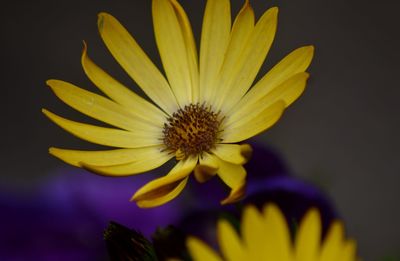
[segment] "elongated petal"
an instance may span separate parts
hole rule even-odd
[[[305,261],[316,260],[318,256],[319,247],[321,239],[321,226],[320,215],[316,209],[312,209],[307,212],[305,216],[301,222],[295,241],[295,260],[301,261]]]
[[[265,12],[256,25],[237,61],[235,66],[231,71],[222,72],[226,74],[221,76],[224,80],[220,83],[223,87],[225,91],[220,97],[219,102],[216,106],[217,110],[221,108],[223,112],[229,111],[243,96],[251,86],[260,68],[264,61],[273,41],[276,32],[278,8],[274,7]]]
[[[211,100],[214,94],[214,89],[218,87],[216,82],[218,74],[224,59],[224,57],[229,41],[231,26],[230,0],[208,0],[207,3],[204,16],[202,29],[200,51],[200,102],[207,102]]]
[[[150,133],[137,131],[138,132],[130,132],[117,129],[101,127],[68,120],[50,112],[44,109],[41,111],[51,120],[65,130],[78,137],[87,141],[98,144],[103,145],[115,147],[126,148],[136,148],[152,146],[157,145],[162,145],[161,138]]]
[[[239,142],[254,136],[264,131],[276,123],[281,116],[283,112],[286,104],[282,101],[278,101],[257,115],[250,117],[245,120],[241,120],[225,128],[223,134],[223,143],[232,143]]]
[[[248,104],[243,105],[243,107],[238,107],[231,112],[232,114],[228,119],[227,117],[225,124],[228,126],[235,123],[235,122],[244,120],[247,117],[251,117],[252,114],[256,114],[263,110],[274,103],[280,100],[284,101],[286,107],[293,103],[304,91],[309,74],[305,72],[301,72],[293,76],[275,88],[270,92],[262,98],[257,100],[249,100]]]
[[[152,150],[154,151],[150,151],[145,155],[142,156],[144,157],[135,161],[124,164],[104,166],[102,165],[98,166],[96,165],[90,164],[84,161],[79,162],[80,166],[92,172],[96,173],[100,175],[109,176],[127,176],[141,173],[152,170],[159,167],[165,163],[173,157],[173,155],[157,150]]]
[[[241,165],[245,163],[246,159],[242,154],[241,146],[237,144],[218,144],[214,150],[211,152],[216,155],[221,159],[230,163],[235,164]]]
[[[187,54],[188,64],[188,69],[190,73],[192,90],[191,89],[192,97],[192,102],[195,103],[199,102],[199,75],[198,60],[196,44],[193,34],[191,26],[188,18],[184,10],[180,4],[175,0],[170,0],[175,10],[179,23],[181,27],[183,37],[185,42],[185,46]]]
[[[165,203],[171,200],[177,196],[182,190],[186,183],[186,177],[192,172],[195,167],[197,163],[197,157],[192,157],[181,161],[165,176],[154,180],[148,183],[141,188],[133,195],[132,200],[136,201],[139,207],[154,207]]]
[[[310,64],[313,57],[314,50],[314,46],[306,46],[297,49],[292,52],[283,59],[276,65],[259,81],[256,84],[242,99],[234,108],[238,108],[247,104],[251,101],[254,102],[262,98],[276,87],[294,75],[303,72],[307,69]]]
[[[98,166],[104,166],[117,165],[124,164],[145,159],[146,160],[157,155],[161,150],[163,146],[152,146],[150,147],[139,148],[131,149],[120,149],[100,151],[89,151],[75,150],[55,148],[50,148],[49,151],[52,155],[62,160],[67,163],[75,166],[80,167],[80,162],[85,162],[86,164]]]
[[[199,158],[199,164],[195,167],[194,174],[195,177],[198,182],[202,183],[208,180],[216,174],[219,167],[218,162],[218,160],[214,155],[204,152],[202,156],[200,157]]]
[[[322,249],[321,249],[319,261],[332,261],[343,260],[341,257],[341,252],[343,251],[344,233],[343,225],[340,222],[336,221],[330,225],[330,228],[322,246]]]
[[[239,237],[237,233],[230,223],[224,219],[218,222],[218,240],[220,248],[225,260],[234,261],[241,261],[246,260],[246,258],[244,250]]]
[[[82,89],[64,81],[54,80],[49,80],[47,83],[59,98],[67,104],[77,110],[91,117],[117,127],[124,129],[133,131],[137,130],[141,130],[153,133],[161,132],[163,122],[154,123],[152,124],[144,121],[130,113],[127,109],[118,104],[115,103],[108,99],[96,94]]]
[[[266,231],[262,216],[254,206],[250,205],[244,209],[241,227],[241,232],[243,240],[243,244],[247,247],[249,255],[250,255],[246,260],[277,260],[275,259],[268,259],[271,253],[265,251],[265,243],[264,238],[268,231]]]
[[[219,168],[217,173],[224,183],[231,188],[231,191],[227,198],[223,199],[220,204],[232,203],[241,199],[245,192],[245,188],[244,188],[246,181],[246,171],[242,165],[233,164],[225,161],[217,157],[218,161]]]
[[[250,35],[251,35],[254,28],[254,11],[250,5],[248,0],[246,0],[242,8],[239,13],[236,17],[231,31],[230,36],[229,42],[221,70],[219,74],[219,82],[218,86],[214,91],[215,95],[212,96],[210,102],[212,104],[218,104],[221,100],[226,91],[226,87],[228,87],[223,84],[232,79],[225,78],[231,76],[230,74],[238,67],[237,63]]]
[[[81,60],[84,71],[88,77],[99,89],[116,102],[128,108],[131,113],[143,120],[158,125],[166,120],[167,115],[155,106],[139,96],[127,88],[104,71],[91,60],[87,54],[87,47],[85,42]]]
[[[98,28],[101,36],[104,42],[114,57],[131,77],[154,102],[170,115],[177,110],[178,106],[176,100],[168,83],[164,77],[124,27],[112,16],[106,13],[100,13],[98,19]]]
[[[189,251],[191,257],[192,257],[194,261],[206,261],[204,260],[211,261],[224,261],[214,252],[215,251],[202,241],[194,237],[189,237],[187,240],[187,247]]]
[[[285,218],[282,213],[276,205],[272,204],[267,204],[263,211],[264,222],[266,229],[266,233],[264,239],[265,250],[267,253],[271,253],[270,258],[272,260],[293,260],[293,253],[291,243],[290,233],[287,226]]]
[[[183,35],[182,29],[179,22],[174,8],[169,0],[153,0],[152,3],[154,31],[156,40],[163,66],[172,89],[180,107],[184,107],[192,102],[192,83],[188,60],[188,55],[185,41]]]

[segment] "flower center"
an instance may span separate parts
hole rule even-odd
[[[164,135],[163,141],[166,146],[168,151],[174,152],[177,159],[178,160],[184,159],[192,155],[198,155],[204,152],[210,152],[211,149],[215,147],[215,143],[221,139],[218,138],[219,128],[221,123],[224,118],[220,116],[220,112],[216,113],[212,111],[211,107],[204,104],[201,105],[197,103],[188,105],[174,113],[171,117],[169,117],[164,125],[163,133]]]

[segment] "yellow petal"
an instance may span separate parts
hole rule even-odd
[[[198,63],[197,50],[195,41],[189,20],[185,12],[180,4],[175,0],[170,0],[175,10],[182,32],[185,43],[185,47],[187,52],[188,64],[191,77],[192,95],[192,102],[195,103],[199,102],[199,72]]]
[[[223,261],[210,247],[200,240],[194,237],[189,237],[186,242],[187,247],[190,254],[190,255],[194,261]]]
[[[102,166],[106,166],[124,164],[140,160],[147,159],[161,152],[162,146],[153,146],[149,147],[130,149],[120,149],[100,151],[93,151],[71,150],[67,149],[53,148],[53,147],[49,149],[50,154],[62,160],[67,163],[75,166],[80,167],[80,162],[84,162],[90,165]]]
[[[194,171],[194,175],[197,181],[201,183],[202,183],[208,180],[216,174],[219,167],[218,162],[218,158],[217,160],[215,156],[205,152],[199,158],[199,164],[195,167]]]
[[[211,96],[210,104],[219,103],[222,96],[226,90],[225,89],[224,82],[231,80],[224,77],[228,76],[228,73],[234,71],[237,66],[238,61],[247,41],[253,30],[254,26],[254,11],[250,5],[248,0],[246,0],[238,15],[236,17],[230,35],[229,42],[219,77],[223,76],[219,79],[220,83],[216,89],[215,87],[215,95]]]
[[[219,177],[223,180],[223,182],[231,188],[236,188],[240,186],[245,183],[246,173],[246,171],[242,165],[234,164],[227,162],[216,157],[218,161],[219,168],[217,173]]]
[[[281,116],[283,112],[286,104],[282,101],[278,101],[264,110],[260,113],[256,115],[252,115],[245,120],[240,120],[223,129],[223,143],[232,143],[239,142],[254,136],[264,131],[276,123]]]
[[[344,244],[343,251],[343,253],[340,259],[340,260],[345,261],[353,261],[360,260],[357,258],[356,247],[357,249],[356,243],[354,240],[350,239],[351,240],[347,240]]]
[[[135,203],[141,208],[150,208],[159,206],[164,204],[170,201],[179,195],[186,185],[188,180],[188,176],[182,180],[168,185],[157,191],[153,191],[155,192],[151,195],[148,195],[148,199],[139,200]]]
[[[304,91],[309,74],[305,72],[301,72],[293,76],[279,85],[266,95],[262,98],[257,100],[249,100],[247,104],[243,105],[243,107],[237,107],[231,111],[232,115],[226,119],[225,124],[228,126],[238,121],[245,120],[246,117],[250,117],[254,114],[259,113],[267,107],[280,100],[284,101],[286,107],[293,103]]]
[[[266,229],[266,233],[264,239],[265,251],[271,254],[270,256],[270,260],[293,260],[293,256],[291,242],[290,233],[284,216],[277,206],[273,204],[267,204],[263,210],[264,222]]]
[[[48,80],[47,83],[58,97],[67,104],[77,110],[91,117],[109,124],[123,129],[135,131],[136,130],[143,130],[151,133],[156,133],[161,131],[163,122],[151,123],[145,122],[132,114],[125,108],[104,97],[82,89],[64,81],[54,80]]]
[[[231,192],[228,197],[221,201],[221,204],[225,204],[234,202],[238,200],[243,196],[245,191],[244,188],[246,181],[246,171],[242,165],[233,164],[225,161],[216,157],[218,160],[219,169],[218,169],[217,173],[224,183],[231,188]]]
[[[310,64],[313,57],[314,50],[314,46],[306,46],[297,49],[289,54],[276,65],[259,81],[250,90],[240,101],[233,109],[242,107],[250,103],[250,101],[254,102],[262,98],[266,95],[276,87],[294,75],[298,73],[303,72],[307,69]]]
[[[229,40],[231,27],[231,19],[230,0],[208,0],[207,2],[203,21],[200,48],[200,102],[209,102],[212,98],[214,94],[214,89],[217,88],[216,82],[217,76],[221,67]]]
[[[245,183],[242,184],[237,187],[233,188],[232,188],[228,196],[224,199],[220,201],[220,204],[223,205],[234,203],[240,201],[244,196],[246,192]]]
[[[240,145],[241,147],[241,153],[245,159],[245,163],[247,163],[250,159],[252,155],[253,151],[252,147],[248,144],[242,144]]]
[[[178,106],[176,100],[168,83],[164,77],[124,27],[112,16],[106,13],[100,13],[98,19],[98,28],[101,36],[104,42],[114,57],[131,77],[154,102],[170,115],[178,109]]]
[[[162,145],[161,137],[152,134],[152,133],[136,131],[137,132],[130,132],[117,129],[101,127],[68,120],[43,109],[42,112],[51,120],[65,130],[78,137],[87,141],[98,144],[103,145],[115,147],[126,148],[136,148],[152,146],[157,145]]]
[[[192,103],[192,84],[191,73],[189,69],[189,62],[187,50],[181,26],[177,17],[175,10],[172,5],[170,0],[152,0],[153,22],[156,41],[159,50],[162,63],[171,87],[180,106],[183,107],[188,104]]]
[[[321,250],[319,261],[331,261],[344,260],[342,259],[341,258],[341,253],[343,246],[344,235],[343,230],[344,232],[343,225],[338,221],[336,221],[331,224],[327,235],[326,236],[323,244]]]
[[[319,213],[316,209],[312,209],[307,212],[305,216],[301,222],[296,236],[295,243],[295,261],[304,261],[317,260],[319,252],[319,248],[321,239],[321,222]]]
[[[225,92],[220,95],[219,103],[216,104],[217,111],[220,107],[223,112],[228,112],[243,96],[251,86],[260,68],[264,61],[273,41],[276,32],[277,22],[278,8],[274,7],[266,11],[257,23],[237,61],[234,68],[229,71],[223,72],[227,75],[220,75],[224,80],[219,84],[224,87]]]
[[[237,233],[230,223],[224,219],[218,222],[218,240],[220,248],[225,260],[232,261],[241,261],[246,260],[246,256],[239,237]]]
[[[177,196],[183,188],[186,183],[186,178],[192,171],[195,167],[197,163],[198,157],[192,157],[178,162],[172,170],[165,176],[154,180],[148,183],[142,187],[133,195],[132,200],[136,201],[139,207],[152,207],[160,205],[165,203],[171,200]]]
[[[159,123],[164,122],[167,115],[160,110],[155,106],[139,96],[127,88],[108,74],[98,66],[91,60],[87,54],[87,46],[85,42],[81,60],[83,68],[86,74],[91,81],[102,91],[108,96],[116,102],[125,107],[128,108],[131,113],[145,121],[152,123]]]
[[[79,164],[82,167],[92,172],[96,173],[100,175],[109,176],[127,176],[141,173],[152,170],[159,167],[165,163],[173,157],[173,155],[163,152],[159,150],[152,150],[148,151],[146,155],[142,155],[142,158],[128,163],[116,165],[108,165],[106,166],[102,165],[98,166],[98,165],[91,164],[82,160]]]
[[[242,154],[242,148],[240,145],[236,144],[217,144],[215,149],[212,150],[212,153],[219,157],[221,159],[230,163],[235,164],[241,165],[245,163],[246,159],[245,158]]]
[[[247,260],[277,260],[275,259],[270,259],[269,256],[271,253],[265,251],[265,243],[264,238],[268,231],[266,231],[263,219],[261,215],[255,207],[251,205],[245,207],[243,214],[241,232],[243,240],[243,244],[245,245],[248,252],[250,256]]]

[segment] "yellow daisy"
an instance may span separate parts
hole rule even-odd
[[[87,91],[64,81],[50,79],[47,83],[59,98],[73,108],[112,127],[97,126],[69,120],[44,109],[44,114],[61,127],[76,136],[87,141],[116,148],[105,151],[86,151],[50,148],[51,154],[67,163],[107,176],[123,176],[141,173],[154,169],[175,158],[177,163],[166,176],[153,180],[138,190],[132,198],[141,207],[154,207],[165,203],[176,197],[184,188],[191,172],[200,183],[217,174],[232,190],[222,203],[234,202],[243,196],[246,172],[243,165],[251,154],[251,146],[236,144],[266,130],[276,122],[286,107],[299,97],[305,87],[308,75],[305,71],[312,60],[313,46],[307,46],[297,49],[284,58],[250,89],[272,43],[276,32],[278,8],[274,7],[265,12],[255,24],[254,12],[247,0],[231,25],[230,0],[207,0],[202,29],[199,57],[189,21],[181,5],[175,0],[152,0],[152,8],[155,37],[164,69],[165,77],[157,68],[123,26],[111,14],[99,13],[98,26],[101,37],[111,53],[117,61],[151,100],[151,102],[138,96],[109,75],[88,57],[86,45],[84,49],[81,62],[86,75],[107,97]]]
[[[356,244],[354,240],[345,238],[343,224],[339,221],[334,221],[330,227],[328,233],[321,243],[321,219],[319,213],[315,208],[308,211],[299,226],[293,241],[291,239],[290,232],[284,216],[278,207],[273,204],[266,205],[261,214],[254,206],[248,206],[244,209],[240,236],[228,221],[224,220],[219,221],[217,229],[218,239],[223,258],[218,255],[208,246],[197,238],[189,237],[187,241],[188,250],[195,261],[220,261],[224,260],[235,261],[255,260],[266,261],[353,261],[359,260],[356,254]]]

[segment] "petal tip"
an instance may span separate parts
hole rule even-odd
[[[276,6],[272,7],[271,7],[268,11],[277,16],[279,12],[279,8]]]
[[[97,26],[98,24],[98,29],[100,32],[100,34],[103,30],[104,25],[104,21],[107,17],[111,16],[109,14],[104,12],[100,12],[98,15]]]

